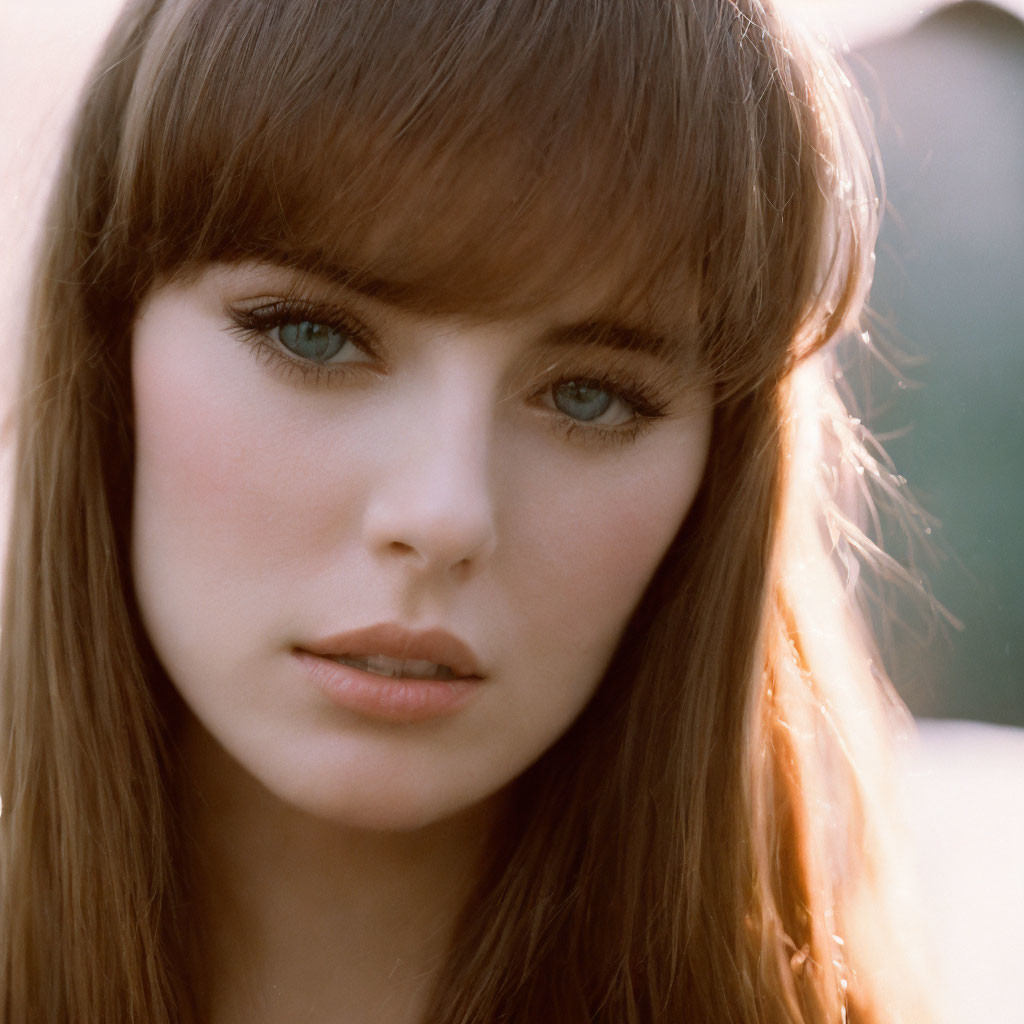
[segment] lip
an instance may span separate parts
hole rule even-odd
[[[464,642],[443,630],[412,631],[395,624],[383,624],[306,643],[293,649],[293,655],[304,667],[310,679],[333,703],[364,716],[388,722],[413,723],[456,713],[478,690],[478,685],[485,677],[473,652]],[[454,679],[444,680],[384,676],[333,660],[339,657],[366,657],[380,654],[395,659],[426,661],[448,666],[454,673]]]
[[[352,657],[356,658],[380,655],[396,659],[429,661],[435,664],[449,666],[457,680],[479,681],[485,676],[474,653],[467,644],[452,634],[442,629],[414,631],[395,623],[386,623],[336,635],[299,645],[298,650],[324,658]]]

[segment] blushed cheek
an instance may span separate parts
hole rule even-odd
[[[236,352],[231,339],[208,339],[208,348],[189,353],[179,341],[176,359],[167,356],[175,347],[152,344],[145,337],[137,347],[134,374],[137,440],[135,506],[136,560],[153,556],[204,577],[255,578],[276,566],[301,567],[303,560],[310,561],[345,528],[346,505],[338,499],[336,461],[323,456],[332,447],[315,416],[279,388],[260,387],[263,372],[246,353]],[[349,485],[357,474],[347,472]]]
[[[223,550],[224,541],[244,543],[268,513],[266,475],[260,472],[260,463],[265,461],[251,435],[252,426],[244,403],[230,401],[231,390],[216,389],[199,374],[189,373],[189,367],[139,348],[135,366],[136,440],[135,541],[151,552],[157,547],[183,558],[191,558],[207,549]]]

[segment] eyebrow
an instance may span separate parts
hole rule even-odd
[[[609,320],[590,320],[580,323],[552,329],[544,335],[543,342],[557,348],[573,346],[603,348],[616,351],[636,353],[671,362],[680,362],[682,345],[665,334],[647,329]]]

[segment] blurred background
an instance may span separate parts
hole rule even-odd
[[[871,354],[839,352],[851,399],[890,457],[922,512],[910,534],[894,523],[884,537],[886,548],[926,581],[940,612],[897,590],[887,597],[886,618],[877,622],[884,662],[921,728],[907,755],[907,795],[935,944],[935,980],[953,1023],[1024,1024],[1024,1009],[1010,982],[1018,968],[1024,918],[1024,491],[1024,2],[924,4],[902,0],[784,0],[782,6],[836,46],[867,96],[883,162],[887,199],[871,301]],[[7,407],[13,381],[27,270],[41,206],[80,81],[121,0],[0,0],[0,289],[0,413]],[[6,502],[0,500],[0,529],[6,526]]]

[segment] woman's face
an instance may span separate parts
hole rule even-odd
[[[566,730],[591,697],[635,605],[693,501],[710,443],[710,401],[687,362],[653,335],[601,322],[603,295],[583,289],[525,318],[484,322],[433,317],[279,267],[213,265],[197,278],[156,288],[145,303],[133,330],[133,379],[137,440],[132,546],[134,582],[146,629],[164,666],[198,724],[275,795],[311,813],[364,828],[413,828],[471,808],[515,778]]]

